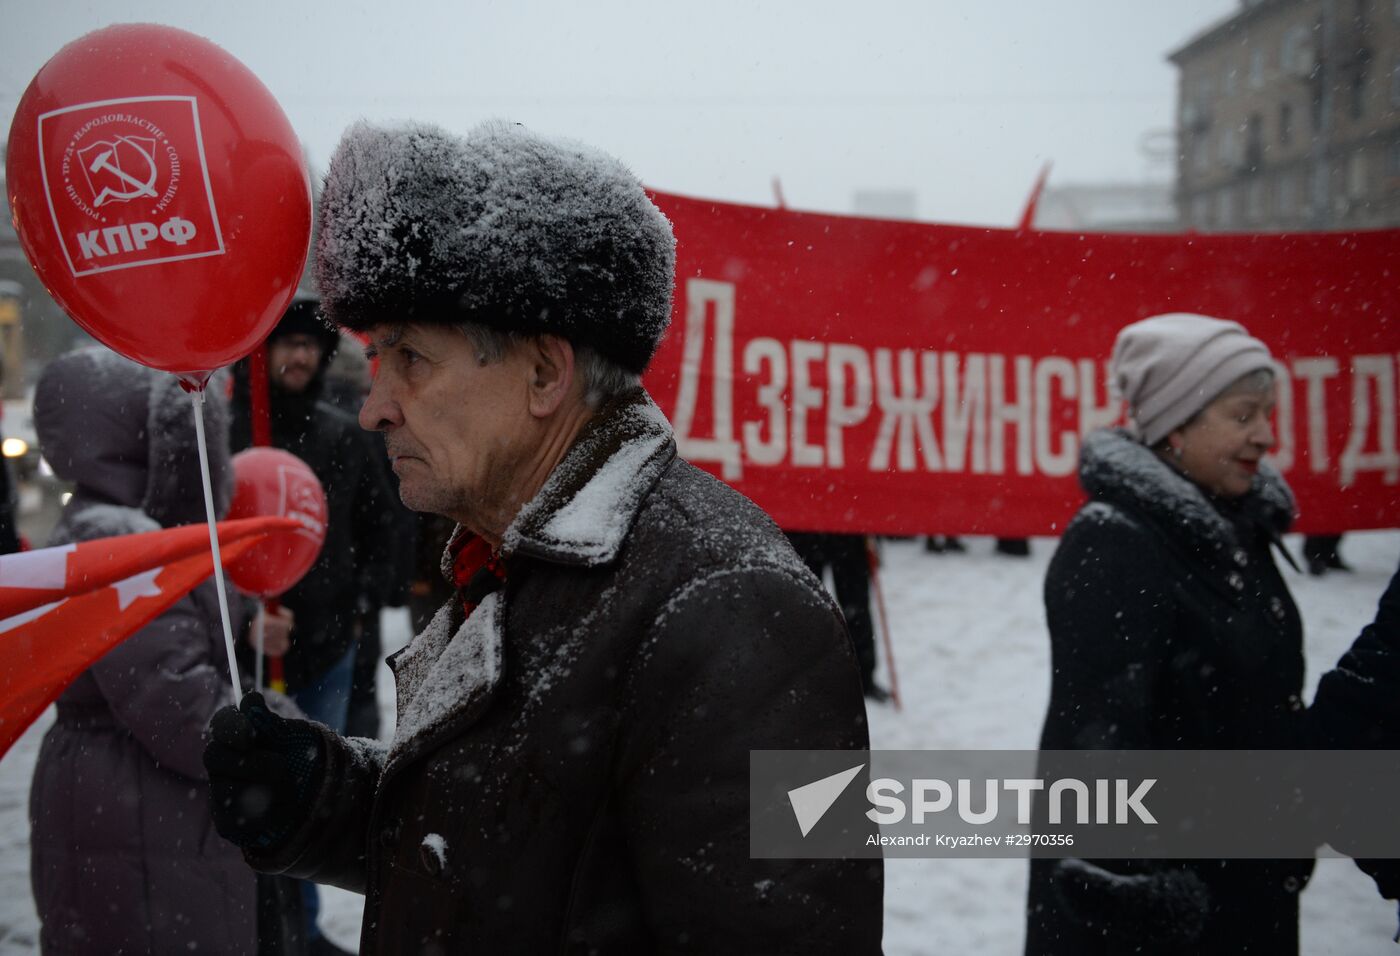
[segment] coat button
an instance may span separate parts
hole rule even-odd
[[[1244,578],[1237,572],[1231,572],[1227,579],[1229,586],[1237,591],[1242,591],[1245,586]]]
[[[434,877],[440,877],[446,874],[445,845],[440,837],[435,839],[435,835],[431,835],[422,842],[419,848],[422,865],[427,874]]]
[[[1297,893],[1300,888],[1300,882],[1298,878],[1294,876],[1288,876],[1283,883],[1283,887],[1287,893]]]
[[[399,831],[399,827],[395,825],[386,825],[380,829],[379,838],[381,847],[387,850],[391,850],[394,846],[397,840]]]
[[[1235,563],[1242,568],[1248,566],[1248,556],[1246,551],[1241,548],[1236,548],[1233,555]]]

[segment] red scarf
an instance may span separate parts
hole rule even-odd
[[[470,615],[485,597],[501,587],[506,577],[506,567],[501,557],[486,540],[462,528],[449,544],[449,551],[452,556],[452,580],[462,604],[466,617]]]

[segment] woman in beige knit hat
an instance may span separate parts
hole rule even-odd
[[[1120,331],[1111,360],[1111,378],[1127,404],[1129,425],[1088,435],[1081,454],[1080,480],[1090,499],[1067,529],[1047,574],[1045,597],[1052,647],[1052,692],[1041,741],[1042,749],[1290,749],[1303,747],[1303,663],[1300,616],[1272,556],[1296,509],[1283,479],[1262,459],[1273,445],[1274,365],[1267,347],[1236,323],[1198,315],[1172,314],[1136,322]],[[1027,940],[1028,954],[1155,952],[1204,954],[1297,953],[1297,898],[1312,869],[1312,860],[1130,861],[1038,860],[1032,863]]]

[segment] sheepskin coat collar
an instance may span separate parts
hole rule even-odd
[[[1081,454],[1080,481],[1092,499],[1120,505],[1149,519],[1174,539],[1191,543],[1192,551],[1230,561],[1242,544],[1241,535],[1253,527],[1275,540],[1288,530],[1297,508],[1293,494],[1281,475],[1267,462],[1261,464],[1250,491],[1239,500],[1216,499],[1122,429],[1103,429],[1086,436]]]

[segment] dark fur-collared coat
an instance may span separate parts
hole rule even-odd
[[[273,853],[248,857],[255,866],[339,885],[366,894],[361,953],[568,952],[788,952],[873,953],[881,946],[882,870],[880,861],[749,859],[749,751],[756,749],[854,749],[868,746],[861,682],[849,639],[833,604],[764,513],[718,481],[678,459],[668,423],[640,389],[605,404],[504,536],[507,580],[465,619],[455,598],[391,663],[398,683],[398,732],[387,750],[327,735],[329,765],[312,820]]]
[[[1051,697],[1041,739],[1041,749],[1291,749],[1307,747],[1303,692],[1304,665],[1300,616],[1271,554],[1295,512],[1293,497],[1280,476],[1265,464],[1246,495],[1231,501],[1214,499],[1151,451],[1119,430],[1091,433],[1081,452],[1080,481],[1091,499],[1069,525],[1046,574],[1045,600],[1052,647]],[[1312,869],[1312,860],[1094,861],[1035,860],[1031,867],[1026,952],[1029,956],[1139,953],[1288,955],[1297,951],[1297,901]]]

